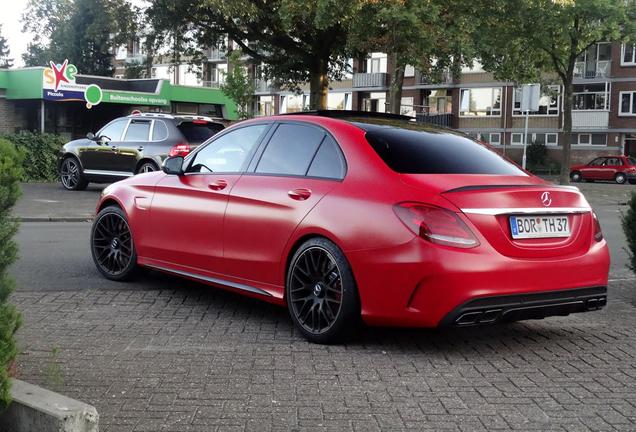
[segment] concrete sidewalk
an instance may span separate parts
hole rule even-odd
[[[60,183],[21,183],[22,195],[13,211],[14,215],[24,222],[58,221],[71,222],[84,221],[92,219],[101,191],[106,185],[90,184],[86,191],[68,191],[63,188]]]

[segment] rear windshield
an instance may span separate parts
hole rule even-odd
[[[485,146],[469,138],[449,130],[439,129],[407,122],[399,122],[405,124],[395,125],[398,121],[391,121],[392,125],[383,125],[353,122],[359,127],[367,131],[366,136],[367,140],[374,150],[391,169],[399,173],[418,174],[481,174],[527,176],[522,170]]]
[[[190,145],[198,145],[204,142],[211,137],[224,128],[223,125],[216,123],[201,123],[183,122],[177,126]]]

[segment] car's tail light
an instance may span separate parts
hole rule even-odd
[[[461,220],[457,214],[451,211],[441,208],[418,203],[401,203],[394,206],[395,213],[409,229],[426,240],[437,244],[462,248],[472,248],[478,246],[479,242],[466,224]]]
[[[603,235],[601,227],[598,218],[594,212],[592,212],[594,229],[594,238],[596,241],[600,241],[603,239]]]
[[[204,125],[210,123],[206,120],[196,119],[191,122],[194,124]]]
[[[190,153],[191,149],[189,144],[187,143],[180,143],[173,146],[170,151],[169,154],[170,157],[179,156],[184,157],[188,155]]]

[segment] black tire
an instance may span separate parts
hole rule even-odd
[[[69,156],[64,159],[60,165],[59,174],[60,180],[62,185],[66,190],[75,191],[85,190],[89,182],[83,177],[81,166],[78,160],[74,156]]]
[[[125,212],[117,206],[108,206],[100,211],[94,220],[91,231],[91,251],[94,263],[101,274],[108,279],[116,281],[130,280],[138,269],[136,252],[132,235]]]
[[[617,184],[623,184],[627,183],[627,176],[623,173],[617,173],[614,179]]]
[[[294,325],[310,342],[324,344],[342,342],[350,337],[360,325],[360,301],[354,277],[350,265],[341,250],[332,242],[324,238],[312,238],[303,243],[293,255],[287,272],[286,287],[286,297],[289,311]]]
[[[156,163],[155,163],[151,161],[144,161],[138,168],[135,174],[145,173],[150,172],[158,171],[160,169],[159,168]]]
[[[572,182],[581,182],[582,180],[582,176],[580,172],[578,171],[574,171],[570,173],[570,178]]]

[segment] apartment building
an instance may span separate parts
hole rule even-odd
[[[521,160],[524,138],[525,114],[520,109],[520,89],[510,82],[500,82],[477,64],[471,69],[464,69],[458,78],[446,73],[434,82],[410,66],[406,68],[401,112],[424,122],[429,122],[458,129],[486,142],[515,160]],[[572,143],[572,154],[574,162],[585,162],[600,154],[623,154],[636,155],[636,45],[601,43],[589,48],[578,60],[576,67]],[[367,58],[351,62],[351,72],[340,81],[330,83],[327,108],[384,112],[388,110],[387,99],[390,73],[393,67],[387,55],[382,53],[371,53]],[[555,83],[542,93],[539,111],[529,113],[528,130],[528,142],[544,142],[552,159],[559,159],[563,137],[563,100],[561,87],[555,79]],[[208,61],[198,73],[186,65],[175,67],[158,62],[152,69],[152,76],[165,78],[176,84],[196,86],[219,87],[228,68],[225,51],[211,48],[206,51]],[[309,109],[309,88],[305,86],[300,94],[282,90],[268,81],[255,78],[255,111],[258,116],[301,111]],[[119,62],[126,62],[144,55],[139,48],[129,44],[118,53]]]

